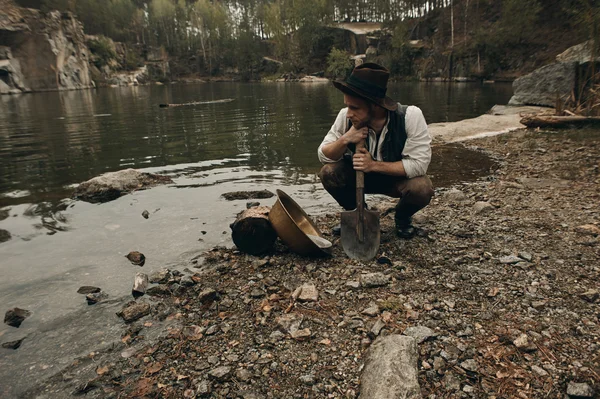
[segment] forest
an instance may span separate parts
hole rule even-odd
[[[485,78],[518,75],[530,71],[551,60],[556,54],[572,45],[600,37],[600,4],[593,0],[347,0],[50,0],[18,0],[19,5],[48,11],[55,9],[74,13],[83,23],[86,34],[101,36],[95,51],[102,53],[102,36],[133,46],[163,46],[170,54],[171,72],[175,75],[219,76],[233,70],[245,79],[258,79],[264,55],[281,62],[278,73],[308,74],[323,71],[330,76],[344,74],[351,66],[347,44],[334,26],[340,22],[380,22],[383,29],[377,33],[378,53],[375,60],[389,67],[396,77],[432,76],[449,73]],[[422,40],[425,46],[411,47],[411,40]],[[127,66],[133,68],[138,60],[133,59]]]

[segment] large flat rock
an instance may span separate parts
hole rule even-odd
[[[158,185],[163,184],[174,183],[169,177],[160,175],[140,172],[134,169],[128,169],[120,171],[107,173],[91,179],[80,184],[77,188],[74,194],[75,198],[88,202],[95,203],[100,203],[107,202],[134,191],[146,189]]]
[[[437,139],[447,142],[454,142],[483,137],[491,136],[509,132],[515,130],[525,128],[520,122],[522,115],[545,112],[549,110],[548,108],[535,106],[522,106],[516,107],[495,105],[488,113],[475,118],[462,120],[457,122],[437,123],[433,123],[428,126],[429,132],[433,139]]]

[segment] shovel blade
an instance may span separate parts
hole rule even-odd
[[[380,243],[380,227],[379,212],[371,211],[364,209],[361,221],[358,210],[342,212],[341,217],[341,240],[342,246],[346,254],[351,258],[366,261],[374,258],[378,251]],[[362,235],[361,232],[361,223],[362,225]]]

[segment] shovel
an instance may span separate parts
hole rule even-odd
[[[356,171],[356,196],[357,210],[341,212],[341,240],[342,246],[345,252],[350,258],[367,261],[375,257],[379,247],[380,241],[380,228],[379,213],[365,209],[364,194],[364,172],[360,171]],[[365,141],[363,140],[356,145],[356,151],[365,147]]]

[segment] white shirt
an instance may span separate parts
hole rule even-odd
[[[411,178],[425,175],[431,159],[431,138],[429,134],[426,122],[421,110],[415,106],[409,106],[406,111],[405,122],[405,127],[407,135],[407,139],[402,154],[402,161],[407,177]],[[334,160],[329,158],[324,155],[322,149],[324,145],[337,141],[348,129],[347,108],[343,108],[339,113],[333,125],[318,148],[318,154],[319,160],[323,163],[331,163],[339,161],[341,159]],[[388,121],[384,127],[380,135],[378,144],[375,146],[371,145],[369,151],[374,160],[382,161],[382,145],[388,131],[389,117]],[[369,143],[375,143],[377,139],[376,133],[371,129],[369,129]],[[374,153],[377,147],[377,154]]]

